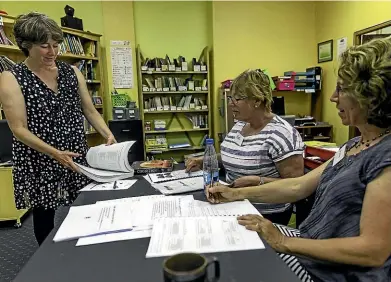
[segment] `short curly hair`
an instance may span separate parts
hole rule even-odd
[[[271,87],[269,77],[263,72],[259,70],[246,70],[234,79],[231,85],[230,90],[232,94],[237,97],[245,97],[263,102],[267,111],[271,112],[271,107],[273,100]]]
[[[380,128],[387,128],[391,126],[391,37],[376,39],[364,44],[350,47],[340,56],[340,65],[338,71],[338,78],[340,82],[341,91],[357,100],[361,108],[367,110],[367,122]]]
[[[18,46],[24,54],[25,56],[29,56],[29,51],[33,44],[42,44],[46,43],[50,38],[56,42],[60,43],[64,40],[63,33],[61,29],[55,21],[44,14],[36,12],[29,12],[31,13],[19,15],[16,19],[13,30],[16,42]]]

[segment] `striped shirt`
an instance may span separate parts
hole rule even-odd
[[[275,164],[276,163],[294,155],[302,155],[304,147],[301,137],[297,130],[291,126],[288,122],[278,116],[276,116],[257,134],[243,137],[241,132],[246,123],[241,121],[237,122],[221,144],[221,158],[226,171],[226,181],[230,183],[243,176],[247,176],[252,175],[275,178],[281,178]],[[291,203],[279,204],[252,203],[262,213],[267,214],[281,212],[285,211],[291,207]]]
[[[320,239],[355,237],[360,235],[360,223],[363,204],[367,186],[371,182],[382,172],[384,168],[391,166],[391,136],[386,136],[380,142],[369,148],[355,155],[346,156],[333,166],[333,162],[330,162],[323,172],[318,185],[315,196],[315,201],[309,215],[302,223],[299,227],[301,234],[301,238]],[[302,257],[298,258],[300,262],[310,273],[314,280],[319,281],[332,281],[345,282],[349,281],[366,282],[378,281],[387,282],[391,282],[391,255],[383,266],[373,268],[367,267],[351,266],[342,264],[323,262]],[[357,137],[347,142],[346,146],[346,150],[354,145],[360,137]],[[382,213],[377,216],[381,217]]]

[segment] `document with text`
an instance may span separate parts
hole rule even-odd
[[[55,235],[53,241],[57,242],[75,239],[87,236],[91,236],[105,234],[115,232],[129,231],[132,230],[133,224],[131,220],[131,210],[128,203],[116,203],[118,204],[100,205],[88,205],[71,207],[68,214]]]
[[[263,243],[256,232],[248,230],[243,226],[239,225],[236,217],[217,217],[193,217],[171,218],[164,218],[156,219],[153,226],[152,233],[146,256],[147,258],[154,257],[168,256],[183,252],[192,252],[203,253],[222,252],[246,250],[261,249],[265,248]]]

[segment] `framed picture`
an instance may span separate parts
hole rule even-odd
[[[330,40],[319,43],[318,44],[318,63],[326,62],[328,61],[332,61],[333,59],[333,40]]]
[[[92,99],[93,99],[93,103],[96,105],[101,105],[103,104],[102,99],[100,96],[93,96]]]

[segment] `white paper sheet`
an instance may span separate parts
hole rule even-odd
[[[165,182],[168,181],[184,179],[193,177],[202,176],[203,176],[203,171],[190,172],[190,173],[185,172],[185,170],[175,170],[177,171],[168,172],[156,173],[148,174],[148,175],[153,183]]]
[[[129,41],[123,41],[115,40],[113,46],[115,47],[110,47],[111,58],[112,70],[112,79],[114,88],[120,89],[123,88],[133,88],[133,65],[132,50],[129,44]]]
[[[192,195],[188,195],[186,196],[166,196],[166,197],[154,200],[141,201],[135,205],[133,216],[133,223],[134,228],[151,228],[155,219],[159,218],[168,217],[178,217],[182,216],[181,206],[188,206],[188,204],[182,204],[193,201],[194,199]]]
[[[94,183],[94,182],[89,184],[80,190],[81,192],[96,191],[116,190],[123,190],[128,189],[135,184],[137,180],[118,180],[120,181],[116,181],[116,188],[114,188],[114,182],[102,183],[104,184],[98,183]]]
[[[152,183],[152,187],[160,191],[162,194],[166,195],[170,195],[189,192],[193,191],[202,190],[204,186],[204,182],[203,177],[195,177],[193,178],[188,178],[180,180],[170,181],[162,183]]]
[[[121,232],[102,235],[92,236],[88,237],[80,238],[77,243],[76,246],[81,246],[97,244],[111,242],[129,240],[150,237],[151,235],[152,229],[148,229],[146,230],[136,230]]]
[[[247,200],[231,202],[227,203],[216,204],[212,204],[208,202],[195,200],[193,201],[186,201],[182,202],[182,216],[194,217],[195,216],[233,216],[235,217],[248,214],[254,214],[261,215],[257,209]]]
[[[155,257],[168,256],[183,252],[193,252],[202,253],[221,252],[245,250],[258,249],[265,249],[264,245],[256,232],[247,230],[244,226],[239,225],[235,217],[187,217],[185,218],[163,218],[155,220],[152,232],[151,238],[146,257]]]
[[[53,240],[57,242],[75,239],[87,236],[105,234],[112,232],[125,231],[131,231],[133,224],[131,220],[131,210],[128,203],[116,203],[109,205],[95,205],[97,204],[71,207],[65,219],[62,223]]]

